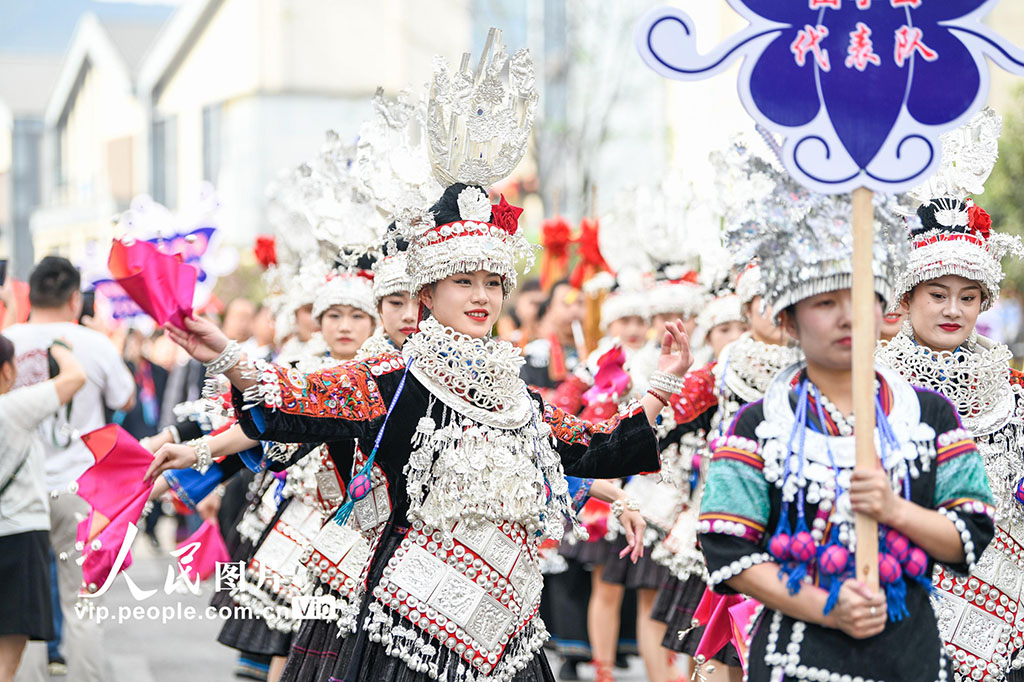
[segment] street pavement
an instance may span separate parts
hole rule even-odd
[[[102,600],[110,615],[102,624],[109,682],[228,682],[233,681],[237,652],[215,641],[223,622],[220,618],[208,619],[205,612],[212,595],[212,580],[204,583],[198,596],[184,589],[167,595],[164,588],[168,568],[175,565],[176,560],[167,549],[173,547],[170,527],[158,527],[163,549],[155,549],[141,531],[132,547],[133,564],[126,573],[140,589],[157,591],[142,601],[133,596],[123,575],[119,576]],[[643,682],[646,678],[641,661],[633,657],[629,671],[616,671],[617,682]],[[584,681],[594,679],[590,665],[580,665],[579,678]],[[552,670],[557,674],[560,664],[556,656],[548,654]],[[197,617],[188,618],[190,606]],[[54,677],[53,682],[67,679]]]

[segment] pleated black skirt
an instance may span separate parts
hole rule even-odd
[[[0,635],[25,635],[31,640],[50,640],[55,638],[50,588],[51,576],[49,531],[30,531],[6,536],[0,536]]]

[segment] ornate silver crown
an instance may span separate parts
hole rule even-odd
[[[811,192],[801,186],[786,173],[753,153],[743,142],[737,142],[713,159],[719,168],[720,176],[742,188],[744,197],[727,216],[725,234],[736,267],[745,267],[754,260],[760,263],[765,305],[771,307],[776,316],[789,305],[818,294],[851,287],[852,278],[852,203],[849,195],[824,195]],[[903,220],[896,212],[894,198],[876,194],[874,198],[875,237],[873,264],[876,292],[887,302],[893,301],[893,278],[905,264],[910,246]]]
[[[1003,276],[1001,262],[1008,254],[1018,258],[1024,256],[1024,247],[1019,236],[990,231],[990,225],[978,230],[972,223],[972,211],[978,210],[967,196],[981,194],[998,158],[998,144],[1003,120],[990,108],[986,107],[963,126],[942,135],[942,163],[933,177],[907,194],[906,198],[914,210],[923,205],[933,211],[934,221],[929,221],[914,233],[913,248],[907,267],[898,274],[895,299],[890,307],[895,308],[901,298],[918,284],[947,275],[957,275],[980,283],[986,292],[981,309],[987,310],[998,297]]]
[[[963,199],[970,195],[978,195],[984,193],[984,185],[991,173],[998,158],[998,144],[1002,126],[1002,119],[991,107],[986,107],[960,128],[941,134],[942,161],[938,170],[924,183],[910,191],[907,195],[921,204],[926,204],[934,200],[948,197]]]
[[[443,190],[433,176],[426,141],[426,104],[414,91],[404,90],[393,100],[384,97],[382,88],[378,88],[373,100],[374,115],[361,126],[358,142],[355,147],[353,174],[357,187],[369,197],[388,221],[394,220],[405,207],[428,207]]]
[[[481,56],[475,67],[470,69],[470,53],[463,54],[459,71],[452,74],[443,58],[435,57],[433,78],[427,112],[427,128],[430,160],[434,175],[440,184],[446,187],[458,182],[486,187],[508,176],[525,154],[531,131],[538,99],[533,64],[527,49],[520,49],[509,60],[498,29],[491,27]]]

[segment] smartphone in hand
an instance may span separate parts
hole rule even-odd
[[[0,287],[5,283],[6,279],[8,260],[6,259],[0,259]]]

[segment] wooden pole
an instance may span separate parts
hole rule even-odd
[[[874,352],[876,342],[874,326],[875,297],[872,264],[874,236],[874,217],[872,201],[872,191],[866,188],[859,188],[853,191],[853,275],[852,292],[853,314],[853,404],[855,419],[856,469],[874,469],[878,467],[878,456],[875,449],[874,438],[875,425]],[[870,517],[858,514],[855,519],[856,541],[856,578],[877,592],[879,587],[878,570],[878,523]]]

